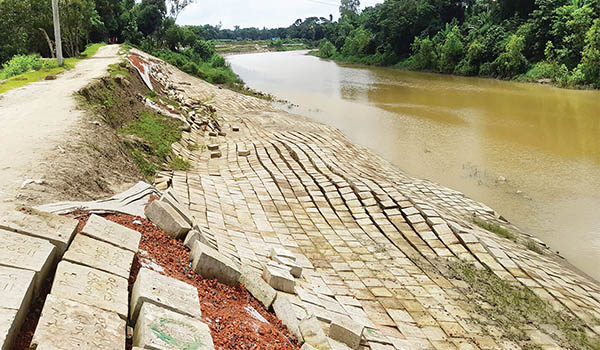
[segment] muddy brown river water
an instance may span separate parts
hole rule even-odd
[[[237,74],[252,88],[267,92],[296,104],[291,111],[338,128],[352,140],[383,156],[410,175],[431,180],[459,191],[494,208],[507,219],[540,238],[583,271],[600,281],[600,92],[566,90],[540,85],[402,71],[392,69],[346,65],[320,59],[297,52],[265,53],[229,56],[228,60]]]

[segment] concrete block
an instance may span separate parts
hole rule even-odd
[[[271,305],[275,299],[277,293],[269,284],[264,281],[259,273],[255,272],[255,270],[247,266],[243,266],[241,270],[241,274],[239,282],[257,299],[268,309]]]
[[[280,257],[284,257],[291,260],[295,262],[296,260],[296,256],[290,251],[284,248],[276,247],[272,247],[270,253],[270,258],[274,258],[278,256]]]
[[[128,279],[130,275],[130,271],[133,260],[135,254],[131,251],[123,249],[87,236],[79,234],[75,238],[73,242],[65,254],[63,260],[68,261],[93,268],[119,276]]]
[[[28,270],[35,272],[34,292],[34,296],[37,296],[44,280],[52,268],[54,260],[56,247],[49,241],[16,233],[3,230],[0,229],[0,265],[18,268]]]
[[[250,151],[246,149],[238,149],[238,156],[245,157],[250,155]]]
[[[195,272],[199,273],[203,278],[210,279],[215,279],[220,282],[233,286],[237,285],[241,274],[239,269],[232,261],[216,250],[198,241],[196,241],[192,250],[192,255],[193,259],[192,266]]]
[[[162,308],[200,319],[201,315],[200,303],[197,290],[194,286],[178,280],[161,274],[150,269],[142,268],[139,272],[131,293],[130,314],[130,320],[132,324],[136,322],[140,310],[143,304],[147,303],[151,303]]]
[[[334,340],[341,342],[345,344],[349,347],[353,349],[357,349],[360,344],[364,327],[351,319],[347,317],[341,315],[337,315],[333,317],[329,330],[328,336]]]
[[[35,275],[34,271],[20,269],[8,267],[0,266],[0,310],[0,314],[6,317],[0,316],[0,350],[9,349],[13,339],[9,337],[10,333],[3,333],[7,331],[20,329],[27,314],[31,303],[34,289]]]
[[[184,240],[184,246],[190,249],[192,249],[194,244],[194,242],[198,241],[201,239],[201,235],[200,231],[194,228],[188,232],[185,239]]]
[[[0,308],[0,350],[11,350],[15,339],[16,334],[19,330],[19,326],[16,321],[18,311],[13,309],[6,309]]]
[[[272,259],[276,262],[289,268],[290,270],[291,275],[295,277],[296,278],[300,278],[302,273],[302,267],[301,267],[295,263],[295,261],[286,257],[277,255]]]
[[[264,268],[262,276],[265,281],[275,289],[281,291],[289,293],[294,293],[295,282],[294,277],[290,274],[290,269],[282,265],[277,264],[270,261]]]
[[[322,328],[320,323],[314,315],[304,319],[299,322],[299,327],[306,345],[308,344],[319,350],[331,350],[328,340]]]
[[[213,151],[217,150],[219,149],[219,145],[217,144],[211,144],[207,145],[208,150]]]
[[[91,215],[88,220],[81,233],[91,237],[114,245],[121,248],[129,250],[135,253],[138,249],[139,243],[141,239],[141,234],[138,232],[96,215]]]
[[[300,344],[304,343],[304,339],[300,330],[298,321],[296,317],[296,314],[292,305],[287,297],[279,292],[273,304],[273,309],[276,315],[288,329],[292,334],[296,336]]]
[[[304,343],[301,348],[300,350],[317,350],[316,348],[311,345],[307,343]]]
[[[165,231],[171,238],[179,238],[181,237],[191,230],[191,227],[181,215],[170,205],[160,201],[153,201],[145,210],[145,215],[155,224],[161,229]]]
[[[222,155],[221,151],[217,150],[218,151],[212,151],[210,154],[211,158],[220,158]]]
[[[199,319],[188,317],[166,309],[160,308],[150,303],[144,303],[140,311],[135,328],[133,345],[142,348],[152,350],[178,350],[183,349],[206,350],[213,350],[214,346],[209,327]]]
[[[163,195],[160,200],[161,201],[170,205],[179,213],[190,226],[193,226],[194,218],[193,216],[182,200],[177,196],[172,188],[169,188]]]
[[[40,319],[32,340],[31,349],[46,350],[71,350],[124,349],[126,344],[125,323],[117,314],[109,312],[87,305],[57,297],[53,295],[48,295],[42,311]]]
[[[76,231],[78,224],[78,220],[57,215],[38,211],[30,208],[28,212],[14,211],[4,213],[0,219],[0,229],[16,232],[30,236],[44,239],[50,241],[56,248],[56,256],[61,257],[66,250],[72,239]]]
[[[126,319],[128,314],[128,280],[124,278],[91,268],[75,264],[65,261],[61,261],[58,266],[52,287],[51,294],[57,297],[68,299],[84,304],[92,306],[111,312],[117,313],[121,318]]]

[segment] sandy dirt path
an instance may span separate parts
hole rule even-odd
[[[36,82],[0,95],[0,210],[14,205],[23,184],[28,179],[43,179],[45,175],[40,173],[40,164],[60,152],[61,148],[69,139],[70,132],[85,112],[77,108],[77,102],[73,94],[94,79],[102,76],[106,72],[108,65],[119,62],[119,45],[108,45],[100,48],[96,55],[77,64],[75,68],[60,74],[56,80]]]

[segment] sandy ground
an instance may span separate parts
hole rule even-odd
[[[77,102],[73,94],[94,79],[102,76],[107,71],[107,65],[119,62],[118,45],[108,45],[100,48],[95,56],[80,62],[72,69],[58,76],[57,80],[36,82],[0,95],[0,210],[13,206],[18,201],[23,183],[29,179],[40,180],[46,175],[40,171],[42,163],[52,159],[52,154],[59,154],[68,142],[72,129],[83,116],[85,111],[77,109]]]

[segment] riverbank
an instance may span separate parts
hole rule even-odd
[[[267,52],[279,52],[303,50],[310,48],[305,44],[299,41],[265,40],[261,40],[257,41],[217,41],[213,43],[217,52],[218,53],[225,56],[240,54]]]

